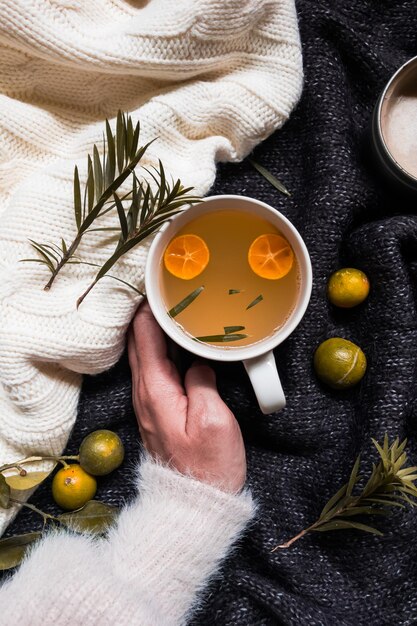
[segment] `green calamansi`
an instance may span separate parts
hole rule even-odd
[[[356,385],[362,378],[366,372],[367,362],[366,357],[361,348],[352,342],[342,338],[336,337],[327,340],[320,344],[314,355],[314,367],[318,378],[331,387],[335,389],[345,389]]]
[[[370,288],[370,284],[366,274],[360,270],[353,268],[342,268],[333,273],[328,281],[327,290],[328,297],[331,303],[340,308],[351,308],[356,306],[363,302],[368,296]]]
[[[108,474],[120,466],[124,458],[124,446],[119,436],[114,432],[107,430],[98,430],[87,435],[82,442],[79,451],[79,462],[83,469],[94,476],[100,476]]]

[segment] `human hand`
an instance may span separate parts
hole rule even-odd
[[[129,361],[132,373],[133,403],[144,446],[151,454],[184,474],[190,474],[195,478],[229,492],[239,492],[246,480],[246,461],[245,450],[240,428],[234,416],[218,394],[214,371],[207,365],[197,362],[190,367],[186,374],[183,387],[176,367],[167,355],[167,345],[162,332],[146,302],[139,309],[133,321],[128,338]]]

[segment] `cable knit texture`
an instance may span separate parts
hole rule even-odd
[[[198,600],[198,593],[216,569],[255,512],[255,507],[248,491],[234,496],[157,464],[148,458],[141,466],[138,483],[139,495],[133,503],[122,510],[117,523],[106,539],[99,540],[66,532],[57,532],[50,534],[35,546],[16,574],[0,588],[2,622],[8,626],[53,624],[80,626],[112,625],[125,626],[174,626],[185,623],[185,619]]]
[[[141,121],[143,143],[157,136],[146,160],[147,165],[160,156],[167,170],[204,195],[214,181],[216,161],[239,161],[286,120],[300,95],[302,79],[301,53],[293,0],[160,0],[140,1],[104,0],[3,0],[0,6],[0,209],[2,217],[0,227],[0,459],[5,462],[33,453],[60,453],[75,420],[81,373],[99,373],[115,363],[123,350],[125,331],[137,304],[137,297],[111,280],[102,279],[77,312],[75,302],[94,276],[90,267],[73,265],[63,270],[49,293],[41,290],[48,277],[44,267],[19,263],[19,259],[34,256],[27,238],[42,242],[71,241],[75,231],[72,203],[72,174],[75,161],[85,176],[86,155],[95,142],[101,142],[104,118],[108,117],[113,125],[119,107]],[[147,248],[146,244],[135,250],[116,270],[128,281],[141,287]],[[80,256],[92,263],[103,263],[112,246],[103,244],[103,232],[88,235],[79,249]],[[13,514],[13,510],[0,515],[0,533]],[[112,216],[100,224],[108,227]]]

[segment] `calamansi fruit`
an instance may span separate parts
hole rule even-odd
[[[263,278],[274,280],[284,277],[292,268],[294,260],[294,253],[288,241],[281,235],[268,233],[259,236],[251,243],[248,253],[248,262],[254,273]]]
[[[124,446],[119,436],[115,433],[105,429],[95,431],[86,436],[82,442],[79,451],[79,461],[81,466],[90,474],[97,476],[105,475],[111,472],[120,466],[124,458]]]
[[[178,278],[189,280],[196,277],[203,272],[209,262],[210,256],[209,250],[204,240],[199,236],[192,234],[186,234],[175,237],[168,245],[164,254],[164,263],[167,270],[172,274]]]
[[[366,372],[367,362],[365,355],[359,346],[348,340],[339,337],[335,337],[327,340],[320,344],[314,355],[314,368],[319,379],[335,389],[345,389],[356,385],[362,378]]]
[[[351,308],[358,305],[366,299],[369,293],[370,286],[369,281],[365,273],[360,270],[353,268],[342,268],[332,274],[328,282],[327,291],[328,297],[331,303],[338,307],[345,308]]]
[[[97,488],[97,483],[95,478],[89,474],[78,464],[75,463],[62,468],[55,474],[52,484],[52,494],[55,501],[61,508],[68,510],[74,510],[80,508],[95,496]]]

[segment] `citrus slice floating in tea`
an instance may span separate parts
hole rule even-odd
[[[289,273],[294,263],[294,254],[290,245],[286,239],[280,235],[268,233],[261,235],[254,240],[250,246],[248,254],[248,261],[250,266],[254,273],[263,278],[274,280],[281,279]]]
[[[187,280],[193,279],[203,272],[208,264],[210,257],[209,250],[204,240],[199,236],[192,234],[184,234],[173,239],[168,245],[164,254],[164,263],[167,270],[176,277]]]

